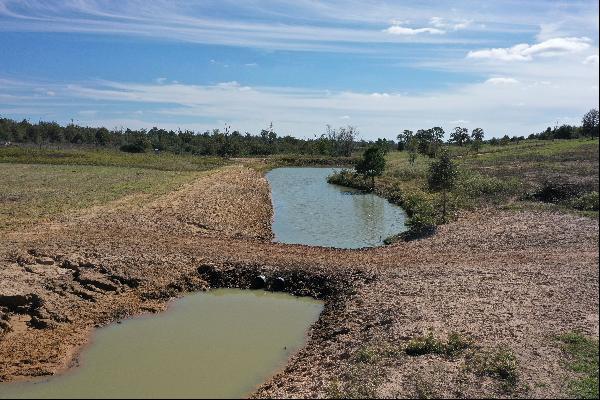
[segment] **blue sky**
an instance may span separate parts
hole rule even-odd
[[[557,123],[579,123],[582,113],[598,105],[598,1],[429,2],[348,0],[144,1],[112,1],[66,0],[58,1],[0,0],[0,116],[18,119],[68,121],[72,119],[83,125],[140,128],[160,127],[202,130],[230,126],[235,130],[257,132],[272,121],[278,133],[306,137],[322,133],[326,124],[357,126],[363,138],[394,137],[402,130],[442,126],[448,131],[455,126],[482,127],[488,136],[525,135]]]

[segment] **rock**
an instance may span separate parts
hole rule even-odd
[[[272,290],[276,291],[280,291],[284,289],[285,287],[285,281],[283,277],[277,277],[273,280],[272,285]]]
[[[49,257],[39,257],[35,259],[38,264],[47,265],[53,265],[55,261],[51,258]]]
[[[43,302],[41,298],[37,295],[32,293],[28,294],[17,294],[0,294],[0,306],[5,307],[11,312],[26,313],[41,306]]]
[[[56,325],[53,320],[37,317],[38,316],[33,316],[29,322],[30,326],[31,326],[37,329],[47,329],[55,326]]]
[[[265,287],[267,282],[265,275],[259,275],[255,277],[252,283],[252,288],[255,289],[260,289]]]

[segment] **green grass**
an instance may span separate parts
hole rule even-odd
[[[158,154],[151,153],[133,154],[111,149],[76,149],[60,150],[26,147],[9,147],[0,149],[0,232],[14,229],[40,221],[47,220],[64,213],[110,202],[132,194],[141,195],[146,201],[172,190],[196,177],[199,171],[203,171],[227,164],[223,159],[166,153]]]
[[[515,389],[519,378],[518,369],[518,361],[512,350],[502,347],[498,348],[478,351],[473,353],[468,357],[467,362],[468,369],[478,375],[491,377],[500,381],[505,391],[510,391]]]
[[[78,149],[60,150],[26,147],[9,147],[0,149],[0,163],[44,164],[61,165],[83,165],[106,166],[151,169],[166,171],[204,171],[225,164],[224,160],[220,158],[195,156],[191,155],[178,155],[170,153],[155,154],[151,153],[143,153],[137,154],[127,153],[112,149]]]
[[[432,333],[427,334],[429,335],[416,337],[409,341],[405,348],[405,353],[410,356],[419,356],[429,354],[435,354],[450,357],[454,357],[460,354],[467,349],[472,346],[472,342],[468,339],[457,333],[453,333],[449,334],[448,339],[444,341],[434,337]]]
[[[146,200],[172,190],[183,184],[192,180],[199,173],[191,171],[163,171],[152,169],[75,165],[11,164],[0,164],[0,232],[15,229],[68,212],[106,203],[133,194],[145,195]]]
[[[531,199],[531,195],[550,180],[557,180],[561,182],[571,182],[585,188],[585,193],[575,198],[566,200],[553,209],[560,211],[598,218],[597,202],[599,145],[597,139],[578,139],[548,141],[530,140],[498,146],[484,145],[477,153],[466,147],[449,146],[450,151],[459,171],[455,189],[449,195],[450,209],[454,211],[492,205],[519,209],[538,208]],[[414,164],[410,164],[408,152],[394,152],[386,154],[387,165],[386,170],[376,185],[376,192],[392,201],[399,199],[398,205],[414,207],[406,198],[410,197],[428,202],[423,206],[427,211],[432,208],[439,209],[440,199],[439,194],[429,193],[426,186],[428,169],[432,160],[425,156],[419,155]],[[440,221],[439,215],[428,216],[428,212],[414,212],[419,216]]]
[[[593,338],[587,337],[579,333],[568,333],[558,337],[562,349],[566,356],[567,360],[566,365],[569,370],[575,373],[577,377],[568,383],[569,395],[575,398],[590,399],[597,399],[599,396],[599,347],[598,340]]]

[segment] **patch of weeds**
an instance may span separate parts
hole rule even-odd
[[[429,354],[443,354],[443,344],[441,341],[434,337],[432,333],[430,333],[426,336],[421,336],[411,339],[406,346],[405,351],[407,355],[414,356],[419,356]]]
[[[341,374],[339,379],[336,379],[329,384],[325,391],[326,397],[328,398],[343,399],[347,398],[356,399],[367,399],[376,398],[376,390],[381,382],[382,373],[378,369],[362,364],[349,368],[346,372]]]
[[[472,342],[470,339],[463,336],[457,333],[450,333],[448,337],[447,341],[444,346],[444,351],[445,355],[452,357],[457,356],[470,347],[472,347]]]
[[[572,380],[568,383],[569,395],[576,398],[594,399],[599,397],[599,349],[598,340],[593,339],[579,333],[571,332],[558,337],[563,351],[568,356],[567,368],[580,376]]]
[[[599,194],[596,190],[582,195],[572,200],[571,203],[572,207],[578,210],[585,211],[599,211]]]
[[[414,338],[409,341],[405,348],[405,354],[412,356],[417,356],[429,354],[434,354],[452,357],[457,356],[472,345],[472,341],[457,333],[451,333],[448,337],[447,341],[445,342],[434,337],[431,332],[427,335]]]
[[[378,350],[374,347],[370,346],[363,346],[356,352],[355,356],[355,360],[360,363],[371,364],[376,362],[380,357]]]
[[[550,203],[558,203],[572,200],[579,197],[583,196],[585,193],[590,191],[589,185],[581,182],[573,182],[561,177],[557,177],[555,178],[546,178],[540,187],[534,192],[532,197],[540,201]]]
[[[455,191],[460,200],[460,206],[464,208],[469,208],[474,206],[481,201],[487,201],[502,202],[510,196],[518,193],[520,185],[519,181],[515,178],[501,179],[497,177],[485,175],[480,173],[461,169],[461,170]]]
[[[436,396],[434,386],[431,382],[421,377],[416,376],[418,377],[414,377],[414,385],[415,397],[421,399],[428,399],[439,398],[439,396]]]
[[[501,347],[496,349],[474,353],[470,355],[469,359],[467,360],[469,369],[478,375],[485,376],[489,376],[502,382],[504,387],[507,391],[515,388],[518,380],[518,361],[513,352],[509,349]]]

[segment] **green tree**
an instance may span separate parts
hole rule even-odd
[[[375,177],[381,175],[385,169],[386,162],[384,152],[378,147],[370,147],[364,152],[361,160],[357,163],[355,168],[356,172],[366,177],[371,177],[372,188],[376,187],[375,186]]]
[[[467,128],[457,127],[455,127],[453,131],[450,135],[450,142],[458,144],[459,146],[463,146],[469,142],[470,138],[469,133]]]
[[[403,132],[397,135],[398,145],[398,150],[401,151],[405,150],[409,141],[414,137],[413,131],[409,130],[404,130]]]
[[[584,135],[588,136],[597,137],[599,136],[599,113],[597,109],[592,109],[586,113],[583,117],[582,122],[582,128]]]
[[[413,165],[415,161],[417,156],[419,147],[419,143],[417,139],[415,137],[411,137],[406,144],[406,150],[408,151],[409,155],[409,162]]]
[[[454,188],[457,175],[457,170],[447,151],[443,151],[438,159],[431,164],[430,167],[428,177],[428,185],[430,190],[436,192],[442,192],[442,218],[444,222],[446,221],[447,207],[447,193]]]
[[[96,130],[95,135],[95,141],[97,145],[104,146],[108,143],[110,138],[109,131],[105,128],[100,128]]]
[[[484,132],[482,128],[474,128],[471,134],[472,143],[472,145],[475,151],[479,151],[480,148],[483,142],[484,136]]]

